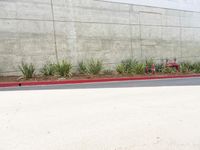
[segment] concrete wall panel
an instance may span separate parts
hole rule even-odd
[[[180,39],[181,29],[178,27],[162,27],[162,34],[161,32],[162,36],[162,40],[167,41],[172,41],[177,42],[177,46],[179,43]]]
[[[93,22],[106,23],[123,24],[129,24],[130,21],[129,16],[130,15],[128,11],[119,11],[105,10],[97,9],[79,8],[75,8],[74,11],[75,21],[88,22]]]
[[[0,18],[16,18],[17,14],[17,6],[15,2],[13,2],[7,1],[9,2],[5,1],[1,1],[0,4],[0,11],[1,9],[0,14]]]
[[[163,24],[162,21],[162,14],[158,13],[146,12],[140,12],[140,24],[145,25],[162,25]]]
[[[162,37],[162,27],[158,26],[142,26],[141,29],[141,39],[149,39],[160,40]]]
[[[200,39],[200,14],[197,12],[182,11],[125,4],[109,2],[105,2],[98,0],[55,0],[44,0],[23,0],[5,1],[0,1],[0,64],[0,74],[18,73],[18,64],[23,60],[29,62],[34,62],[38,69],[47,61],[60,61],[64,59],[71,61],[76,66],[78,61],[85,59],[94,58],[102,59],[107,66],[113,66],[118,63],[123,59],[130,58],[134,58],[142,60],[148,57],[159,59],[172,58],[176,57],[180,60],[198,60],[200,55],[200,47],[199,43]]]
[[[19,1],[1,1],[0,4],[0,18],[25,19],[33,19],[48,20],[52,20],[51,6],[50,3],[43,3],[35,2],[30,0],[28,1],[23,2]]]
[[[184,43],[190,41],[192,44],[194,40],[194,32],[193,28],[182,28],[181,33],[182,31],[181,36],[182,34],[181,38],[183,42],[184,40]]]
[[[25,3],[19,2],[15,5],[17,5],[17,16],[15,17],[22,19],[20,18],[25,19],[33,19],[48,20],[52,20],[51,6],[50,3],[35,3],[37,2],[33,3],[29,2]]]

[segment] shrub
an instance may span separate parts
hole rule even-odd
[[[88,74],[95,75],[100,74],[100,73],[103,69],[103,65],[102,61],[98,60],[91,59],[86,62],[83,61],[79,62],[78,66],[78,70],[80,74]]]
[[[164,67],[162,70],[162,73],[166,73],[167,74],[172,73],[176,73],[176,69],[168,67]]]
[[[155,64],[155,66],[156,72],[162,73],[160,72],[162,72],[164,67],[163,64]]]
[[[144,74],[145,72],[145,65],[141,63],[140,64],[137,60],[127,59],[128,60],[124,60],[120,63],[122,64],[117,65],[116,70],[119,74],[133,74],[131,75],[136,74]]]
[[[55,74],[55,64],[51,63],[47,63],[49,64],[45,64],[41,70],[41,73],[45,76],[51,76]]]
[[[144,74],[145,72],[145,65],[140,63],[139,63],[135,65],[134,68],[133,73],[136,74]]]
[[[124,59],[121,63],[124,69],[124,73],[129,74],[134,74],[134,70],[136,65],[138,65],[138,61],[134,59],[135,60],[129,59],[125,60]]]
[[[31,78],[33,77],[35,70],[35,68],[33,64],[31,63],[32,64],[28,64],[23,62],[22,62],[20,67],[19,65],[19,68],[23,75],[26,79]]]
[[[196,73],[200,73],[200,62],[196,62],[198,63],[194,63],[193,66],[193,72]]]
[[[126,72],[125,66],[123,64],[119,64],[118,66],[117,64],[116,71],[120,74],[125,74]]]
[[[87,74],[88,73],[87,64],[86,64],[82,61],[80,62],[79,62],[78,66],[78,70],[80,74]]]
[[[187,62],[182,62],[180,65],[180,70],[182,73],[186,73],[192,71],[190,70],[194,70],[191,68],[193,68],[191,63]]]
[[[56,73],[62,77],[67,77],[71,76],[71,71],[72,67],[71,63],[69,63],[63,60],[62,63],[59,63],[55,65],[55,69]]]
[[[89,74],[96,75],[100,73],[102,71],[103,67],[102,61],[98,60],[91,59],[88,63],[87,67],[86,67]]]

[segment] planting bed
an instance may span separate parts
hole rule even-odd
[[[152,78],[161,77],[165,78],[170,77],[170,78],[172,77],[187,76],[185,77],[196,76],[200,76],[200,74],[188,73],[184,74],[182,73],[164,74],[159,73],[154,75],[149,74],[143,75],[121,75],[117,74],[107,75],[74,75],[71,77],[67,77],[65,78],[57,76],[46,76],[48,77],[40,76],[36,76],[32,78],[28,79],[23,78],[19,76],[0,76],[0,83],[9,82],[28,82],[50,81],[55,81],[72,80],[88,80],[105,79],[103,78],[109,79],[126,78]]]

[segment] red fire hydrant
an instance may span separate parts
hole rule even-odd
[[[155,64],[152,64],[152,66],[151,70],[152,74],[155,74],[156,70],[155,68]]]

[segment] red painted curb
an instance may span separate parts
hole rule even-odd
[[[14,82],[6,82],[0,83],[0,87],[10,87],[27,86],[34,86],[51,85],[55,85],[72,84],[90,83],[99,82],[104,82],[121,81],[138,80],[145,80],[162,79],[179,78],[185,78],[196,77],[200,77],[200,73],[199,75],[178,75],[160,76],[152,76],[130,77],[112,78],[106,78],[90,79],[72,80],[54,81],[36,81]]]

